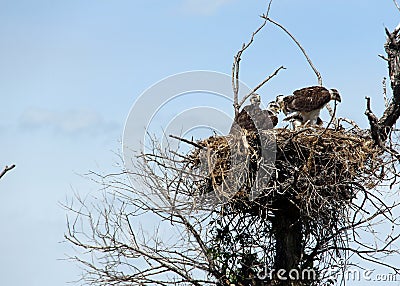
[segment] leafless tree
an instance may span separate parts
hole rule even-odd
[[[396,243],[399,239],[399,200],[393,193],[399,182],[399,130],[394,127],[400,115],[400,26],[392,32],[386,29],[387,41],[385,45],[391,86],[393,93],[382,116],[378,118],[371,110],[371,101],[367,99],[366,114],[371,128],[363,131],[351,119],[339,118],[332,128],[305,128],[295,131],[282,128],[259,130],[259,134],[245,133],[215,136],[197,142],[173,136],[193,148],[189,153],[162,147],[156,139],[152,138],[148,151],[135,158],[133,170],[123,170],[119,173],[103,175],[91,172],[90,177],[103,188],[100,196],[77,197],[65,204],[69,214],[65,237],[78,251],[71,259],[80,262],[84,269],[81,282],[92,285],[325,285],[329,282],[343,285],[345,281],[332,281],[332,273],[342,273],[352,265],[353,256],[386,267],[398,275],[400,268],[380,259],[385,256],[400,254]],[[249,96],[239,99],[239,66],[243,52],[249,48],[255,37],[268,22],[278,25],[298,44],[321,84],[323,79],[299,43],[280,23],[268,18],[272,0],[261,25],[233,59],[232,78],[235,115]],[[276,159],[271,165],[262,152],[275,147]],[[255,88],[253,93],[284,68],[280,67]],[[306,277],[290,277],[290,270],[311,274]],[[282,278],[274,270],[284,269]],[[350,123],[348,127],[342,127],[343,122]],[[383,232],[374,231],[378,226]],[[327,276],[325,270],[333,270]]]

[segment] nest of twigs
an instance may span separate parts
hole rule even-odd
[[[383,150],[374,143],[369,132],[356,129],[333,129],[313,127],[294,130],[280,128],[265,130],[258,133],[241,130],[225,136],[215,136],[196,142],[197,146],[188,156],[188,166],[200,179],[194,182],[192,197],[195,202],[211,203],[218,217],[209,227],[215,231],[216,242],[211,244],[216,253],[221,256],[220,262],[235,270],[238,262],[251,257],[251,269],[262,269],[261,261],[268,261],[267,265],[273,265],[276,269],[290,267],[305,269],[315,267],[314,260],[321,249],[336,249],[329,253],[321,252],[320,261],[327,261],[333,257],[340,257],[346,245],[346,227],[351,224],[348,213],[354,210],[356,214],[369,194],[368,190],[381,185],[387,179],[386,168],[391,160]],[[234,247],[243,241],[250,241],[257,259]],[[296,258],[290,264],[284,254],[287,246]],[[230,234],[240,230],[237,238]],[[237,274],[248,278],[248,274]],[[221,202],[217,208],[215,201]]]
[[[283,199],[292,201],[301,209],[304,214],[313,215],[334,211],[353,199],[360,188],[374,188],[379,182],[382,164],[381,150],[375,147],[368,135],[361,132],[318,128],[306,128],[301,130],[277,129],[264,130],[259,134],[245,131],[225,136],[214,136],[198,142],[202,148],[196,148],[191,154],[191,168],[204,174],[204,179],[197,182],[193,196],[212,194],[218,198],[225,198],[225,202],[235,205],[235,212],[239,209],[246,211],[257,211],[258,206],[271,206]]]

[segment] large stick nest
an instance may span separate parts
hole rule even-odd
[[[384,158],[380,149],[375,147],[368,135],[360,132],[319,128],[307,128],[297,131],[286,129],[272,129],[263,131],[258,134],[246,131],[225,136],[214,136],[198,142],[203,148],[196,148],[191,154],[191,168],[205,174],[205,179],[197,181],[194,196],[212,194],[223,202],[235,205],[235,210],[252,211],[257,210],[257,204],[264,207],[282,199],[290,200],[298,206],[304,214],[315,215],[327,212],[331,214],[334,209],[339,208],[356,196],[357,190],[364,188],[373,188],[378,184],[383,175]]]

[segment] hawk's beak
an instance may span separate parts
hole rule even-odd
[[[334,98],[335,101],[340,102],[341,102],[341,98],[340,95],[336,95]]]

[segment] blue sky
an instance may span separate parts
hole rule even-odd
[[[0,90],[1,106],[0,115],[1,149],[0,166],[14,163],[18,166],[0,181],[0,275],[3,285],[63,285],[77,278],[80,271],[74,264],[62,261],[69,249],[62,243],[65,226],[65,212],[58,204],[77,191],[83,193],[94,191],[99,187],[79,176],[90,170],[106,172],[112,169],[118,159],[114,153],[119,151],[125,119],[134,101],[145,89],[165,77],[176,73],[193,70],[209,70],[230,73],[234,54],[260,23],[259,15],[265,12],[267,1],[253,0],[174,0],[169,1],[87,0],[0,0]],[[384,25],[392,29],[398,24],[400,14],[391,0],[338,0],[334,1],[308,0],[301,1],[275,0],[272,6],[271,16],[292,32],[302,44],[323,76],[325,86],[339,89],[343,99],[338,110],[339,115],[353,118],[363,127],[368,126],[364,114],[366,95],[371,96],[374,112],[382,112],[382,78],[388,74],[386,64],[376,55],[384,54],[383,45],[385,40]],[[288,94],[297,88],[316,84],[315,77],[296,47],[285,34],[269,24],[257,37],[254,45],[244,54],[240,79],[252,88],[282,64],[287,68],[260,91],[264,104],[279,94]]]

